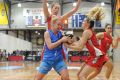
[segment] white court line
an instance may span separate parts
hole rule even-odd
[[[82,67],[72,67],[68,66],[68,69],[73,69],[78,70]]]
[[[71,69],[74,70],[78,70],[82,67],[73,67],[69,66],[67,67],[70,71]],[[38,70],[40,68],[38,67],[35,69]],[[54,70],[53,67],[52,70]]]

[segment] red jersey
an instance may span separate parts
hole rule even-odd
[[[87,41],[86,46],[90,54],[87,59],[86,62],[86,64],[96,68],[96,69],[100,70],[106,61],[108,61],[108,57],[104,55],[104,53],[102,49],[98,43],[97,40],[96,36],[92,31],[92,37]]]
[[[92,37],[87,41],[86,46],[90,54],[90,56],[98,56],[103,55],[103,52],[100,46],[97,41],[96,35],[92,32]]]
[[[106,31],[105,33],[104,31],[104,37],[101,41],[101,45],[100,45],[102,49],[104,52],[105,53],[107,53],[108,49],[109,49],[111,44],[112,44],[112,37],[107,35]]]

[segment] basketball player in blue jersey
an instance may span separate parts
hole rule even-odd
[[[57,16],[53,15],[52,17],[51,24],[51,29],[46,31],[44,35],[45,41],[45,47],[44,47],[45,49],[42,61],[39,67],[38,72],[36,76],[35,80],[42,80],[47,73],[53,68],[59,75],[60,73],[60,75],[62,79],[63,80],[69,80],[69,76],[66,64],[64,61],[62,54],[62,45],[63,43],[68,41],[68,37],[64,36],[63,38],[61,31],[59,29],[60,20],[59,19]]]

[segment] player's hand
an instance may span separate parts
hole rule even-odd
[[[63,36],[61,40],[63,41],[61,42],[67,42],[68,41],[68,37],[64,36]]]
[[[72,40],[69,36],[68,38],[68,43],[71,44],[75,41],[74,40],[72,37]]]

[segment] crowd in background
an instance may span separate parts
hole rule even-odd
[[[41,52],[39,51],[26,51],[28,50],[24,51],[20,50],[16,50],[12,52],[8,52],[5,50],[1,50],[0,48],[0,61],[8,61],[8,57],[11,56],[23,56],[25,61],[25,58],[26,60],[28,56],[40,56],[41,54]]]

